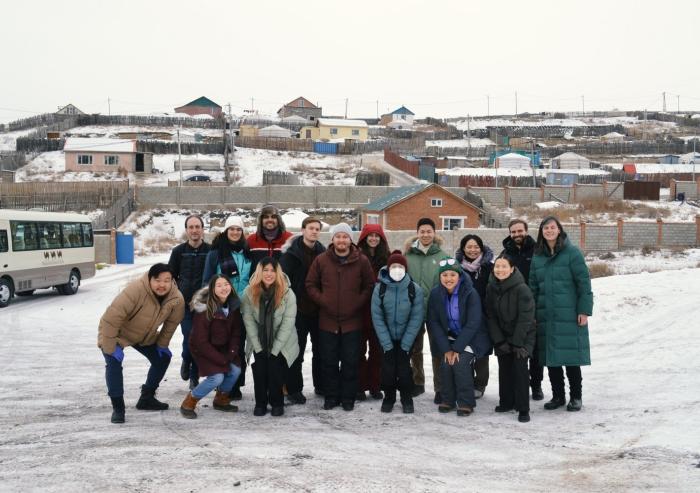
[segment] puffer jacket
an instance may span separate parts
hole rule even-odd
[[[209,291],[208,286],[196,292],[190,305],[193,312],[193,326],[189,340],[189,347],[197,365],[200,376],[206,376],[228,372],[230,363],[241,366],[241,359],[239,355],[239,349],[241,342],[241,329],[242,323],[239,298],[234,295],[230,300],[228,306],[229,313],[226,317],[222,311],[216,312],[210,321],[207,317],[207,308],[206,304]]]
[[[299,354],[298,338],[295,327],[296,313],[296,298],[289,286],[289,280],[285,274],[286,285],[285,293],[279,306],[275,308],[273,316],[272,345],[271,354],[276,356],[281,353],[290,367]],[[241,309],[246,330],[246,359],[249,360],[253,352],[259,352],[263,350],[259,335],[260,326],[259,305],[255,305],[250,297],[250,286],[243,292]]]
[[[158,301],[150,286],[148,273],[144,273],[142,276],[128,284],[125,288],[112,302],[100,319],[98,330],[98,345],[105,354],[113,354],[117,343],[123,348],[128,346],[137,345],[146,346],[156,344],[160,347],[167,347],[177,327],[184,316],[185,302],[174,280],[171,289],[162,302]]]
[[[250,280],[252,263],[245,249],[237,252],[232,250],[230,253],[236,263],[238,274],[229,278],[238,296],[245,290]],[[221,273],[221,264],[220,253],[217,249],[213,249],[209,253],[206,258],[202,283],[202,287],[207,286],[213,276]]]
[[[487,321],[491,337],[494,342],[494,346],[498,347],[504,342],[516,347],[524,347],[532,356],[535,340],[535,326],[534,321],[535,305],[533,296],[522,275],[516,268],[507,279],[500,281],[492,273],[486,292],[486,307]]]
[[[387,267],[383,267],[379,272],[379,281],[375,287],[372,295],[371,306],[372,319],[379,342],[385,352],[390,351],[394,346],[394,341],[399,341],[402,350],[409,352],[423,322],[423,294],[420,286],[411,280],[410,275],[406,274],[402,280],[398,282],[393,281],[389,276]],[[409,295],[409,286],[412,282],[414,286],[416,295],[412,304]],[[381,285],[386,285],[383,301],[380,297]]]
[[[303,239],[303,235],[296,235],[289,238],[282,248],[282,254],[279,260],[282,269],[290,280],[290,286],[297,299],[298,308],[303,308],[303,300],[308,298],[305,283],[310,264],[308,266],[304,264]],[[327,249],[317,240],[313,249],[315,258]],[[309,315],[315,315],[319,309],[311,302],[307,303],[314,308]]]
[[[486,288],[493,269],[493,260],[494,256],[493,252],[489,247],[485,245],[483,250],[479,268],[474,272],[470,272],[463,268],[465,274],[469,276],[472,281],[474,288],[479,295],[482,301],[482,306],[485,311],[485,302]],[[465,259],[464,251],[457,249],[455,253],[455,259],[461,264]]]
[[[428,301],[431,291],[439,282],[439,261],[449,257],[449,254],[442,250],[442,246],[445,241],[438,235],[436,235],[433,243],[426,253],[418,248],[418,237],[414,236],[406,240],[404,247],[404,255],[406,256],[408,264],[408,272],[411,277],[422,289],[424,298],[424,319],[427,319]]]

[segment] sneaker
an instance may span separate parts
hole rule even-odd
[[[372,399],[377,400],[381,400],[385,397],[384,396],[382,392],[377,390],[378,391],[370,391],[370,395]]]
[[[485,388],[475,388],[474,391],[474,395],[475,399],[478,399],[484,396]]]
[[[433,399],[434,404],[439,405],[441,402],[442,404],[442,397],[440,392],[439,391],[435,393],[434,400]]]
[[[565,405],[566,403],[564,398],[560,397],[554,396],[551,400],[544,404],[544,409],[549,410],[554,410]]]
[[[342,409],[345,411],[352,411],[354,408],[354,402],[352,401],[344,401],[342,404]]]
[[[417,397],[424,393],[425,391],[425,386],[423,385],[414,385],[412,392],[412,397]]]
[[[359,401],[365,401],[367,398],[365,391],[360,391],[356,393],[356,400]]]
[[[581,399],[571,398],[567,406],[567,411],[569,411],[573,412],[580,411],[582,407],[582,401]]]
[[[297,392],[287,395],[287,403],[291,405],[295,405],[297,404],[301,405],[305,404],[307,400],[305,396],[304,396],[302,392]]]
[[[402,407],[402,412],[405,414],[413,414],[414,412],[414,405],[412,400],[410,401],[406,401],[401,403]]]
[[[544,399],[544,395],[542,390],[541,387],[533,387],[532,390],[532,399],[536,401],[539,401]]]
[[[256,405],[253,412],[254,416],[265,416],[267,412],[267,408],[265,407],[257,407]]]
[[[496,413],[504,413],[509,412],[513,410],[513,407],[511,406],[507,406],[497,405],[494,410],[495,410]]]
[[[283,415],[284,413],[284,407],[282,406],[273,406],[271,410],[271,416],[278,417]]]
[[[326,410],[331,410],[339,405],[341,403],[336,399],[326,398],[324,401],[323,409]]]
[[[382,403],[380,410],[384,413],[388,413],[392,412],[395,402],[396,401],[390,401],[385,399]]]
[[[518,421],[522,423],[525,423],[530,421],[530,416],[528,411],[520,411],[518,417]]]
[[[464,416],[468,416],[472,414],[474,409],[470,406],[462,406],[457,408],[457,416],[463,417]]]

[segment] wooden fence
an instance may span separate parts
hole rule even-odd
[[[37,208],[49,211],[85,211],[110,208],[129,188],[127,180],[104,182],[40,182],[0,183],[0,208],[11,209],[26,209]]]

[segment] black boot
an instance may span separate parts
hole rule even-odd
[[[169,404],[158,401],[155,397],[155,390],[147,387],[144,385],[141,389],[141,395],[135,407],[140,410],[148,410],[157,411],[168,410]]]
[[[180,375],[183,381],[188,381],[190,378],[190,372],[191,364],[190,362],[183,359],[180,370]]]
[[[567,406],[567,411],[575,412],[576,411],[580,411],[582,407],[582,399],[578,398],[574,398],[572,397],[569,402]]]
[[[532,390],[532,399],[536,401],[542,400],[544,399],[544,395],[541,387],[534,387],[533,385]]]
[[[554,410],[565,405],[566,403],[564,397],[554,396],[550,401],[544,404],[544,409],[549,410]]]
[[[123,397],[116,398],[112,397],[111,400],[113,411],[111,417],[111,423],[120,424],[125,422],[125,405]]]
[[[413,399],[410,397],[406,398],[401,399],[402,411],[405,414],[413,414],[414,412],[414,406]]]

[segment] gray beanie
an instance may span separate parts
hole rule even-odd
[[[336,234],[341,233],[345,233],[352,237],[352,230],[350,226],[346,223],[342,222],[335,225],[330,228],[331,240]]]

